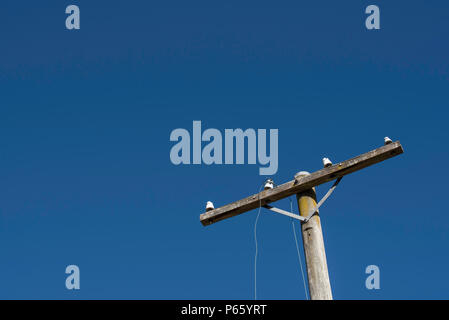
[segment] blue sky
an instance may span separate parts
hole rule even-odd
[[[258,165],[173,165],[170,160],[170,132],[178,127],[192,131],[192,120],[201,120],[204,128],[277,128],[279,132],[279,170],[272,178],[278,183],[289,181],[298,170],[320,170],[322,156],[339,162],[382,145],[384,135],[402,142],[405,154],[345,177],[331,198],[322,206],[321,213],[332,290],[335,299],[448,299],[449,276],[447,190],[449,79],[449,4],[445,1],[192,1],[47,1],[31,2],[3,0],[0,7],[0,299],[253,299],[254,246],[253,233],[256,210],[205,228],[198,221],[208,199],[220,206],[257,192],[265,177],[258,175]],[[259,220],[258,298],[263,299],[305,299],[290,219],[264,211]],[[65,288],[65,266],[76,263],[81,271],[81,290],[71,292]],[[76,3],[81,9],[81,30],[65,30],[65,6]],[[365,30],[365,8],[372,3],[381,7],[381,30]],[[365,289],[365,267],[372,264],[379,265],[381,290]],[[329,184],[316,188],[319,198],[327,191]],[[275,205],[289,210],[287,198]]]

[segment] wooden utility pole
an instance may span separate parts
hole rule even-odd
[[[318,210],[316,210],[317,206],[315,188],[312,188],[296,194],[300,214],[306,219],[311,212],[316,212],[307,222],[301,222],[303,245],[305,254],[309,287],[309,292],[311,300],[332,300],[332,295],[329,277],[323,237],[319,214]],[[302,171],[295,175],[296,180],[309,175],[308,172]]]
[[[310,174],[306,172],[301,172],[296,175],[294,180],[261,192],[218,208],[214,209],[209,204],[206,212],[200,215],[200,221],[205,226],[258,208],[262,206],[275,212],[295,218],[301,221],[304,250],[306,258],[309,289],[311,299],[330,300],[332,296],[329,278],[322,231],[314,187],[333,180],[337,179],[335,186],[342,177],[346,175],[403,153],[403,149],[399,141],[392,142],[389,138],[385,138],[385,145],[351,159],[331,165]],[[268,204],[296,194],[300,216],[293,213],[269,206]]]

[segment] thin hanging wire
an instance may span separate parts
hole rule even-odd
[[[254,229],[255,252],[254,261],[254,300],[257,300],[257,265],[258,251],[257,228],[258,222],[261,212],[261,204],[260,193],[264,185],[263,183],[258,191],[258,195],[259,205],[258,211],[255,222]],[[304,289],[306,300],[309,300],[306,284],[303,265],[302,262],[295,226],[294,219],[291,219],[293,232],[297,251],[297,254],[300,266],[301,274],[303,282]],[[290,212],[293,212],[292,198],[289,198],[290,202]]]
[[[304,290],[306,298],[306,300],[309,300],[306,284],[304,272],[303,268],[302,261],[300,254],[300,251],[297,238],[296,232],[294,219],[291,219],[292,227],[295,241],[300,268],[303,282]],[[291,206],[290,212],[293,212],[292,200],[293,199],[289,198],[290,202],[290,208]]]
[[[257,263],[258,251],[257,230],[257,226],[259,218],[261,211],[261,205],[260,192],[265,184],[262,184],[258,192],[259,207],[255,222],[254,229],[255,250],[254,265],[254,300],[257,300]],[[293,232],[297,251],[297,254],[300,266],[301,273],[306,299],[309,300],[306,284],[303,265],[302,266],[302,261],[295,227],[295,223],[293,219],[291,219]],[[342,177],[339,177],[325,195],[320,201],[317,205],[315,209],[307,215],[307,218],[310,218],[333,192],[338,184],[342,179]],[[293,199],[289,198],[290,202],[290,212],[293,212],[292,200]]]
[[[258,250],[257,231],[257,226],[259,218],[261,211],[261,206],[260,193],[264,185],[263,183],[259,189],[258,194],[259,206],[258,211],[255,222],[254,229],[255,250],[254,265],[254,300],[257,300],[257,264]]]

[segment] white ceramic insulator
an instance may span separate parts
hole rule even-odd
[[[207,201],[206,206],[206,211],[209,211],[214,209],[214,206],[212,202],[211,201]]]
[[[385,145],[392,143],[392,141],[389,137],[385,137],[384,140]]]
[[[324,158],[322,159],[323,165],[325,168],[333,165],[332,164],[332,163],[329,158]]]

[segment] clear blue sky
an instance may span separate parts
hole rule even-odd
[[[335,299],[386,299],[449,298],[448,256],[449,213],[447,208],[449,84],[449,3],[445,1],[109,1],[1,1],[0,12],[0,298],[113,299],[253,299],[254,225],[256,210],[205,228],[198,221],[208,199],[220,206],[255,193],[265,177],[258,175],[258,165],[174,166],[170,161],[170,132],[177,127],[191,130],[193,120],[201,120],[205,128],[279,128],[279,169],[273,180],[279,184],[291,179],[298,170],[320,170],[323,155],[339,162],[382,145],[384,135],[403,143],[405,154],[346,177],[321,211],[332,288]],[[262,299],[304,299],[290,219],[264,211],[259,221],[258,297]],[[365,287],[365,267],[373,263],[381,267],[381,290],[369,292]],[[81,291],[70,291],[65,288],[65,266],[76,263],[81,269]],[[381,9],[381,31],[368,31],[365,27],[365,7],[376,3]],[[80,5],[81,30],[65,30],[65,7],[70,4]],[[328,189],[327,185],[317,188],[319,197]],[[288,210],[288,199],[276,205]]]

